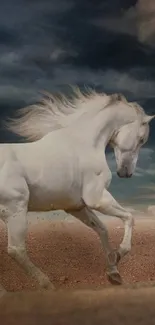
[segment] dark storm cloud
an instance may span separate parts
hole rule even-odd
[[[135,5],[135,1],[75,1],[71,0],[57,1],[26,1],[10,0],[3,4],[3,9],[0,13],[0,35],[4,34],[0,39],[1,43],[0,68],[0,82],[1,86],[0,93],[2,100],[21,100],[22,97],[26,102],[36,98],[37,90],[44,88],[51,90],[54,88],[59,88],[61,84],[72,83],[77,83],[81,85],[84,83],[90,83],[106,91],[114,91],[116,85],[118,91],[122,91],[132,99],[154,98],[154,91],[155,59],[154,52],[140,44],[135,37],[123,35],[94,24],[94,19],[103,21],[116,16],[123,10],[128,10],[133,5]],[[147,81],[147,75],[150,75],[150,81]],[[123,79],[126,83],[122,83]]]
[[[128,30],[124,29],[124,21],[122,17],[133,16],[128,14],[130,11],[135,12],[135,6],[137,1],[112,0],[106,1],[84,1],[66,0],[52,1],[48,0],[42,1],[7,0],[2,6],[0,13],[0,91],[1,111],[2,113],[3,103],[13,107],[17,104],[17,108],[20,106],[36,100],[38,95],[37,91],[43,89],[51,90],[58,89],[64,84],[75,83],[80,85],[89,84],[107,92],[122,92],[127,96],[129,100],[137,100],[149,110],[153,111],[155,100],[154,96],[155,82],[155,54],[153,50],[147,46],[140,43],[136,37],[129,32],[131,23],[130,19],[127,20]],[[120,32],[115,26],[114,21],[119,20],[121,28],[125,33]]]

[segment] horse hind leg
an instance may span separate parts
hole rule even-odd
[[[25,271],[29,275],[36,279],[40,287],[46,289],[50,289],[48,288],[54,289],[54,287],[47,276],[37,267],[33,264],[29,257],[27,253],[26,246],[26,241],[25,243],[27,228],[27,209],[29,194],[26,186],[26,190],[23,195],[19,196],[18,200],[12,200],[10,204],[8,202],[9,210],[7,216],[4,220],[7,227],[8,235],[8,253]]]

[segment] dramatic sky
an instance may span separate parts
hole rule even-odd
[[[1,3],[0,18],[0,109],[1,119],[14,113],[18,109],[38,99],[38,91],[44,89],[50,91],[62,89],[66,84],[91,85],[97,89],[108,93],[121,92],[130,100],[139,102],[149,114],[155,113],[155,34],[154,29],[155,9],[151,0],[99,0],[6,0]],[[115,197],[122,201],[133,204],[155,204],[155,190],[155,120],[151,124],[151,131],[149,140],[141,152],[136,172],[132,179],[128,180],[119,179],[115,172],[115,161],[112,153],[108,153],[108,161],[113,174],[113,180],[110,188]],[[8,142],[19,140],[1,128],[0,133],[0,142]]]

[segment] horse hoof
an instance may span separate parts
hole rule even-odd
[[[121,277],[119,273],[120,272],[113,272],[115,273],[108,274],[108,281],[113,285],[122,285],[123,282]]]
[[[45,290],[53,290],[54,292],[55,288],[55,287],[52,282],[49,282],[51,281],[47,278],[46,278],[42,279],[42,281],[40,283],[40,288],[44,289]]]
[[[1,287],[0,289],[0,299],[6,295],[7,293],[8,292],[4,289],[1,290]]]
[[[38,290],[40,290],[43,291],[41,290],[46,291],[55,291],[56,290],[55,286],[52,285],[54,284],[49,284],[51,285],[47,285],[39,286]]]
[[[50,290],[55,291],[56,290],[55,286],[51,283],[46,287],[46,290]]]

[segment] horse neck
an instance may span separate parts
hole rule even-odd
[[[79,98],[76,102],[75,100],[75,106],[76,108],[73,114],[70,114],[66,116],[63,116],[61,120],[60,118],[60,124],[64,127],[71,126],[74,122],[80,120],[78,119],[84,116],[84,115],[89,114],[92,110],[94,113],[94,107],[96,107],[96,105],[101,105],[102,102],[102,105],[106,105],[108,103],[109,97],[108,95],[100,96],[101,95],[97,95],[92,98],[89,98],[82,101]]]
[[[114,134],[114,132],[120,128],[121,126],[125,124],[125,117],[127,123],[131,120],[131,116],[129,117],[126,113],[122,106],[115,105],[113,106],[108,106],[104,108],[97,111],[96,109],[91,109],[86,112],[86,111],[75,121],[74,121],[73,125],[69,127],[71,133],[78,138],[80,142],[84,143],[90,147],[92,147],[95,149],[105,149],[110,140]]]

